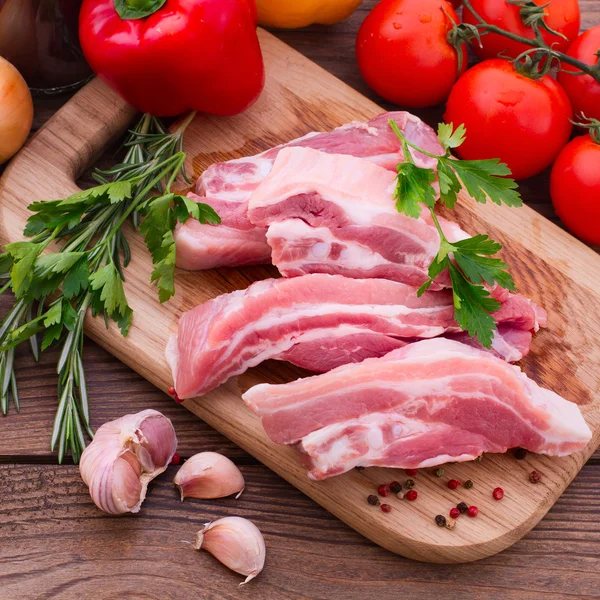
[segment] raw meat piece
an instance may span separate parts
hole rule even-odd
[[[199,179],[196,192],[215,209],[222,219],[222,225],[204,225],[192,220],[177,228],[175,235],[177,246],[177,265],[190,271],[216,267],[268,263],[271,250],[266,241],[264,228],[257,228],[250,224],[246,217],[248,199],[253,191],[269,173],[277,155],[282,148],[290,146],[307,146],[327,153],[350,154],[361,157],[392,171],[402,159],[399,141],[388,125],[389,119],[394,119],[409,140],[432,153],[441,153],[442,149],[434,131],[419,119],[409,113],[398,111],[379,115],[367,122],[352,122],[336,129],[332,132],[312,133],[257,155],[211,165]],[[416,162],[423,166],[435,166],[435,161],[415,151],[413,155]],[[221,247],[218,243],[221,234],[226,241]]]
[[[298,444],[312,479],[321,479],[344,472],[356,466],[379,466],[405,468],[429,467],[448,462],[472,460],[484,452],[502,452],[517,446],[542,454],[561,456],[583,449],[591,438],[591,433],[576,405],[537,385],[516,367],[510,365],[487,352],[443,338],[414,342],[383,357],[340,367],[328,373],[281,385],[258,384],[243,395],[244,402],[258,415],[271,439],[281,444]]]
[[[360,158],[337,154],[326,154],[310,148],[286,148],[280,151],[269,175],[252,194],[249,202],[248,219],[258,226],[268,226],[267,238],[273,249],[272,262],[285,277],[315,272],[336,273],[358,278],[383,277],[411,285],[421,286],[428,278],[427,270],[439,250],[440,239],[427,208],[419,219],[398,213],[393,199],[396,177],[394,173]],[[440,222],[447,238],[452,241],[470,237],[455,224],[440,218]],[[446,271],[431,289],[439,289],[451,285]]]
[[[460,331],[453,318],[452,294],[448,291],[428,292],[418,299],[415,288],[387,280],[362,280],[318,274],[289,279],[274,279],[255,282],[248,288],[217,297],[185,313],[179,320],[177,335],[172,336],[167,347],[167,358],[173,371],[175,387],[180,398],[187,398],[206,393],[228,379],[268,359],[279,358],[300,364],[318,373],[353,360],[358,362],[367,356],[382,355],[405,342],[387,338],[411,340]],[[319,347],[319,352],[309,354],[300,347],[304,345],[309,351]]]
[[[388,280],[374,279],[350,279],[337,275],[314,274],[290,279],[275,279],[256,282],[247,289],[220,296],[184,314],[179,321],[178,332],[169,342],[167,356],[173,372],[176,390],[181,399],[203,394],[228,379],[267,359],[284,360],[316,372],[323,372],[350,362],[359,362],[368,357],[381,356],[418,339],[443,335],[460,335],[469,343],[474,343],[460,331],[453,317],[454,309],[450,290],[430,291],[417,299],[416,288]],[[499,333],[492,348],[503,358],[518,360],[528,351],[532,330],[538,327],[535,310],[530,306],[528,320],[519,313],[516,320],[509,314],[499,322]],[[522,337],[515,329],[526,332]],[[519,342],[513,347],[513,338]]]

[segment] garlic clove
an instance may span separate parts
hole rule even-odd
[[[196,550],[205,549],[223,564],[232,570],[247,577],[240,585],[247,583],[258,575],[262,570],[264,566],[266,551],[264,539],[259,529],[249,520],[239,517],[226,517],[203,525],[205,527],[197,533],[195,545]]]
[[[146,494],[147,487],[150,481],[166,470],[177,447],[177,439],[171,421],[156,410],[146,410],[136,414],[125,415],[119,419],[104,424],[98,429],[92,442],[83,452],[79,467],[82,478],[88,487],[93,501],[102,510],[110,514],[134,513],[139,511]]]
[[[212,452],[203,452],[193,456],[184,463],[175,476],[174,483],[180,491],[182,501],[187,497],[202,499],[209,499],[222,498],[237,493],[236,499],[240,496],[245,486],[245,481],[238,467],[228,458],[220,454]]]

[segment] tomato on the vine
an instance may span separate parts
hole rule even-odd
[[[565,90],[570,99],[576,116],[582,114],[589,118],[600,119],[600,83],[589,75],[572,75],[566,71],[577,71],[577,68],[563,62],[561,71],[558,76],[558,80]],[[591,65],[600,63],[600,59],[597,54],[600,49],[600,24],[586,31],[575,40],[568,49],[567,54],[572,57]]]
[[[567,228],[575,235],[589,244],[600,245],[600,142],[596,142],[590,135],[574,138],[561,152],[554,163],[551,174],[550,188],[553,205],[558,216]]]
[[[391,102],[408,107],[424,107],[436,105],[445,100],[459,75],[458,53],[448,41],[447,37],[453,25],[451,19],[458,23],[458,17],[448,0],[382,0],[368,15],[359,30],[356,47],[359,69],[367,84],[382,97]],[[461,45],[462,60],[461,72],[466,69],[467,61],[466,47]]]
[[[565,38],[551,33],[540,27],[541,36],[547,44],[560,51],[565,51],[569,45],[578,35],[580,26],[580,12],[578,0],[532,0],[536,4],[543,7],[544,21],[549,28],[565,36]],[[530,39],[535,37],[534,30],[523,23],[520,6],[510,4],[505,0],[469,0],[473,9],[486,23],[497,26],[511,33]],[[471,43],[475,54],[482,59],[496,58],[500,55],[514,58],[531,47],[495,33],[487,33],[481,36],[481,47],[476,39]],[[480,22],[465,5],[463,15],[463,22],[474,25]]]
[[[568,141],[572,128],[572,109],[567,95],[558,83],[547,74],[536,80],[518,72],[512,62],[504,59],[494,59],[477,64],[463,75],[453,88],[448,100],[444,118],[447,123],[464,124],[466,128],[466,141],[455,151],[462,159],[485,159],[498,158],[509,166],[515,179],[522,179],[535,175],[550,165],[560,151]]]

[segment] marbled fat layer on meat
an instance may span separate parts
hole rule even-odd
[[[269,173],[278,154],[283,148],[301,146],[314,148],[326,153],[350,154],[360,157],[395,172],[397,163],[403,160],[400,143],[388,124],[389,119],[394,119],[407,138],[427,151],[434,153],[442,152],[435,132],[418,118],[406,112],[398,111],[379,115],[368,122],[352,122],[330,132],[312,133],[257,155],[211,165],[199,179],[196,191],[199,196],[216,210],[222,220],[222,225],[204,225],[192,220],[178,227],[175,234],[178,266],[190,270],[199,270],[222,266],[237,266],[270,262],[271,250],[265,239],[266,229],[250,224],[246,217],[248,198]],[[435,166],[435,161],[417,152],[412,153],[417,164],[430,167]],[[218,245],[220,236],[224,238],[224,244]]]
[[[560,456],[580,450],[591,440],[591,433],[577,406],[554,393],[538,386],[515,366],[510,365],[487,352],[443,338],[416,342],[391,352],[386,356],[340,367],[328,373],[282,385],[261,384],[252,388],[243,395],[244,402],[258,415],[271,439],[281,444],[298,444],[312,479],[321,479],[344,472],[356,466],[379,466],[405,468],[430,467],[450,461],[472,460],[484,452],[504,452],[510,448],[519,446],[537,453]]]
[[[177,335],[172,336],[167,349],[167,356],[172,369],[176,389],[181,399],[204,394],[228,379],[267,359],[285,360],[315,372],[324,372],[344,364],[384,355],[415,340],[443,335],[461,336],[468,343],[477,344],[462,333],[455,320],[451,290],[429,291],[418,298],[416,288],[392,281],[379,279],[351,279],[338,275],[314,274],[290,279],[273,279],[256,282],[246,289],[219,296],[187,312],[180,318]],[[528,351],[532,330],[537,327],[536,313],[530,306],[528,321],[520,313],[517,321],[510,321],[510,314],[498,322],[499,331],[493,342],[493,351],[507,360],[518,360]],[[521,328],[525,335],[515,341],[512,330]]]

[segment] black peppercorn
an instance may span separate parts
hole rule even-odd
[[[460,512],[462,514],[466,513],[468,509],[468,505],[464,502],[460,502],[456,507]]]
[[[442,515],[437,515],[435,518],[435,520],[436,524],[440,527],[445,527],[446,525],[446,518]]]
[[[473,488],[473,484],[472,480],[468,480],[466,481],[465,481],[463,485],[464,485],[465,489],[469,489]]]
[[[526,459],[525,458],[528,452],[523,448],[518,447],[514,451],[514,455],[515,459],[520,460]]]
[[[378,497],[375,495],[369,495],[367,499],[368,503],[375,506],[379,505],[380,502]]]
[[[400,483],[396,481],[395,481],[390,484],[390,488],[392,492],[397,494],[399,492],[402,490],[402,487]]]
[[[405,487],[409,490],[415,487],[415,481],[412,479],[407,479],[405,483]]]
[[[362,466],[357,466],[356,465],[355,470],[359,471],[359,472],[364,470],[366,468]]]
[[[444,476],[445,471],[444,470],[443,468],[438,468],[435,472],[435,476],[439,478]]]

